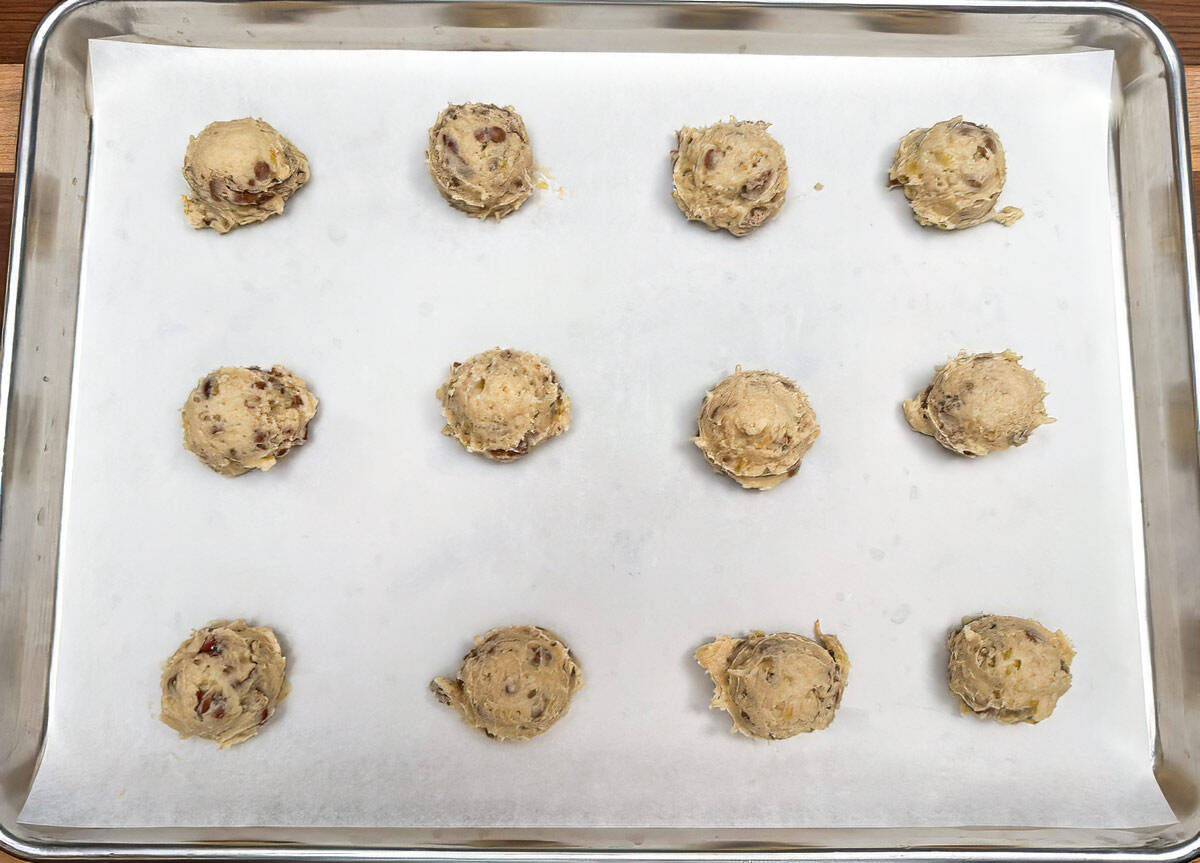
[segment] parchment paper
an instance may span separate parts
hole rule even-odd
[[[223,51],[98,42],[92,45],[95,115],[51,707],[45,754],[22,820],[57,825],[522,825],[557,826],[1042,825],[1129,827],[1173,820],[1151,776],[1135,584],[1139,565],[1126,424],[1123,287],[1114,282],[1107,136],[1111,54],[954,60],[591,54]],[[809,632],[814,618],[843,639],[854,663],[844,704],[830,730],[771,744],[733,737],[691,652],[712,636],[755,628]],[[182,741],[157,721],[160,665],[194,626],[237,615],[274,626],[286,644],[293,692],[259,738],[224,753],[205,740]],[[432,676],[452,673],[477,632],[520,621],[556,628],[579,654],[587,682],[560,725],[528,745],[499,745],[466,727],[425,689]],[[276,362],[306,377],[322,403],[308,443],[267,474],[223,479],[182,449],[178,409],[197,378],[219,365]],[[944,637],[963,614],[1029,615],[1068,633],[1078,646],[1073,688],[1043,725],[1007,727],[962,716],[946,690]],[[435,392],[451,362],[500,344],[549,356],[575,404],[572,430],[514,465],[486,464],[444,436]],[[970,462],[906,428],[899,403],[927,383],[934,366],[959,349],[1019,351],[1049,384],[1052,424],[1021,449]],[[711,471],[689,440],[702,394],[736,365],[782,371],[807,389],[824,430],[797,477],[769,493],[748,493]],[[728,117],[770,120],[788,155],[792,186],[780,217],[742,241],[685,222],[669,196],[673,130]],[[187,139],[211,120],[262,115],[308,154],[315,176],[277,219],[224,236],[186,226],[179,169]],[[917,227],[900,193],[883,189],[890,156],[904,132],[960,113],[995,127],[1008,150],[1010,178],[1001,203],[1024,207],[1024,221],[949,235]],[[447,99],[511,102],[526,118],[538,162],[555,182],[502,225],[477,223],[439,199],[422,162],[427,128]]]

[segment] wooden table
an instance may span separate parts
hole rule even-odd
[[[12,214],[16,141],[24,61],[30,37],[42,17],[58,0],[0,0],[0,276],[6,276]],[[1187,69],[1189,121],[1192,137],[1191,149],[1193,166],[1200,167],[1200,0],[1132,0],[1132,4],[1156,17],[1166,28],[1178,46]],[[1200,206],[1200,170],[1192,174],[1194,198]],[[12,863],[13,858],[0,853],[0,863]],[[0,297],[3,291],[4,280],[0,279]]]

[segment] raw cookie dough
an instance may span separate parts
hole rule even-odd
[[[1045,413],[1044,399],[1047,394],[1042,380],[1019,364],[1021,357],[1009,350],[998,353],[969,354],[963,351],[936,369],[932,384],[915,397],[902,403],[905,416],[913,430],[932,436],[946,449],[971,457],[1024,444],[1037,427],[1056,421]]]
[[[307,425],[315,414],[318,401],[307,389],[305,381],[281,366],[275,365],[268,372],[257,366],[220,368],[200,380],[185,402],[182,411],[184,446],[214,471],[227,476],[237,476],[254,469],[269,470],[282,455],[307,441]]]
[[[1036,621],[1016,617],[987,615],[973,619],[965,618],[964,625],[949,636],[949,689],[960,699],[962,712],[995,719],[1003,723],[1038,722],[1052,714],[1058,700],[1071,686],[1070,665],[1074,656],[1072,644],[1061,631],[1052,632]]]
[[[240,620],[214,622],[194,632],[164,664],[162,676],[161,720],[185,738],[197,736],[216,741],[222,749],[253,737],[274,713],[278,702],[286,696],[288,689],[284,674],[286,662],[274,632],[266,626],[250,626]]]
[[[1005,153],[998,136],[988,127],[964,121],[959,116],[931,127],[912,130],[901,140],[889,173],[888,187],[902,187],[919,224],[946,230],[967,228],[989,221],[996,221],[1006,226],[1011,225],[1024,214],[1020,209],[1008,206],[997,212],[994,208],[1006,178]]]
[[[686,126],[678,130],[676,148],[671,152],[674,185],[673,196],[680,209],[689,220],[701,221],[712,230],[724,229],[740,237],[761,226],[783,207],[788,184],[787,167],[784,149],[767,131],[770,124],[765,122],[737,121],[731,117],[729,122],[723,122],[699,129]]]
[[[545,732],[567,712],[571,696],[582,686],[581,670],[573,654],[554,632],[535,626],[511,626],[492,630],[485,636],[474,639],[476,646],[464,657],[455,679],[437,677],[429,686],[440,702],[456,709],[468,724],[484,732],[488,737],[501,740],[525,740]]]
[[[282,213],[286,202],[311,176],[306,156],[269,124],[260,119],[245,118],[211,123],[196,136],[191,137],[185,154],[183,174],[193,194],[184,200],[184,210],[190,224],[197,228],[210,227],[223,234],[238,226],[260,222],[272,215]]]
[[[569,429],[571,402],[559,383],[555,373],[544,358],[517,350],[496,348],[474,356],[464,362],[452,364],[450,376],[437,392],[446,422],[443,433],[456,439],[469,451],[503,462],[517,459],[542,442]]]
[[[729,476],[748,489],[770,489],[797,473],[803,457],[812,446],[820,431],[815,415],[804,392],[793,381],[774,373],[762,370],[743,372],[739,365],[734,373],[717,384],[705,395],[698,417],[698,435],[693,439],[714,469]]]
[[[480,103],[449,105],[443,110],[430,130],[426,161],[431,175],[440,193],[450,205],[474,217],[500,219],[517,210],[533,192],[533,158],[528,135],[522,119],[512,108]]]
[[[815,640],[792,633],[765,634],[760,631],[751,632],[747,638],[733,639],[724,635],[696,650],[695,658],[713,680],[716,691],[709,707],[725,709],[732,719],[734,732],[765,739],[783,739],[829,726],[842,699],[850,667],[848,656],[837,637],[821,634],[818,621],[814,626]]]

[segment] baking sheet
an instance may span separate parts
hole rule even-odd
[[[21,821],[72,826],[230,825],[621,826],[1039,825],[1133,827],[1174,820],[1152,779],[1136,586],[1141,561],[1127,418],[1123,288],[1115,282],[1107,143],[1112,54],[967,59],[403,52],[251,52],[92,42],[94,126],[49,720],[44,755]],[[843,639],[854,663],[845,700],[830,730],[770,744],[733,736],[690,652],[711,636],[754,628],[807,632],[814,618]],[[293,692],[259,738],[223,753],[206,741],[182,741],[156,720],[159,666],[194,625],[236,615],[275,626],[286,646]],[[452,673],[475,633],[516,621],[555,627],[580,655],[587,683],[551,734],[522,745],[499,745],[468,729],[425,690],[431,676]],[[218,365],[279,362],[307,378],[322,403],[308,443],[269,473],[230,480],[210,473],[180,446],[178,407],[197,378]],[[961,717],[945,689],[943,637],[962,615],[985,611],[1033,616],[1070,634],[1078,647],[1073,688],[1047,723],[1012,728]],[[573,429],[519,463],[485,464],[443,436],[435,391],[452,361],[499,344],[548,355],[574,402]],[[1019,351],[1048,383],[1053,424],[1020,450],[967,462],[907,430],[898,407],[958,348]],[[773,368],[800,381],[824,429],[798,477],[767,494],[749,494],[711,471],[689,441],[700,397],[736,365]],[[668,154],[676,127],[733,115],[769,121],[788,154],[792,189],[782,215],[753,237],[737,240],[684,222],[671,199]],[[187,138],[211,119],[264,116],[309,155],[315,176],[278,219],[222,237],[185,226],[179,168]],[[961,113],[995,126],[1008,150],[1010,177],[1001,203],[1024,207],[1024,221],[949,235],[917,228],[900,194],[882,188],[892,149],[904,131]],[[426,128],[447,100],[512,102],[523,114],[549,185],[502,225],[473,222],[440,201],[422,162]]]

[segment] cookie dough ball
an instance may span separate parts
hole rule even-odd
[[[571,696],[583,685],[580,667],[572,652],[554,632],[535,626],[512,626],[493,630],[483,637],[476,637],[475,646],[463,659],[455,679],[437,677],[429,686],[440,701],[458,711],[465,722],[492,738],[502,740],[525,740],[543,733],[567,713]]]
[[[724,709],[732,719],[734,732],[765,739],[783,739],[829,726],[842,699],[850,667],[848,656],[837,637],[822,634],[818,624],[814,624],[815,640],[793,633],[764,634],[761,630],[739,639],[722,636],[698,649],[694,656],[712,679],[716,691],[709,707]]]
[[[964,619],[964,625],[949,637],[949,689],[960,699],[962,711],[1006,723],[1039,722],[1052,713],[1059,699],[1071,686],[1070,665],[1074,656],[1072,644],[1061,631],[1052,632],[1036,621],[1017,617],[988,615],[973,619]]]
[[[689,220],[700,221],[713,230],[725,229],[735,236],[744,236],[777,214],[784,204],[788,182],[786,159],[783,148],[767,131],[770,124],[765,122],[736,121],[732,119],[700,129],[685,126],[678,131],[676,147],[671,153],[674,185],[673,196],[680,209]]]
[[[722,380],[705,395],[698,415],[698,435],[693,439],[714,469],[734,479],[745,488],[764,490],[772,488],[798,472],[803,457],[812,446],[820,431],[815,415],[804,392],[793,381],[774,373],[760,370],[744,372],[738,366],[734,374]]]
[[[482,454],[494,460],[505,462],[517,459],[542,442],[569,429],[571,403],[546,360],[537,355],[509,349],[493,349],[453,364],[449,378],[437,391],[446,421],[443,433],[458,440],[468,451]]]
[[[1047,394],[1042,380],[1019,364],[1021,357],[1009,350],[999,353],[969,354],[963,351],[936,370],[932,384],[915,397],[902,403],[905,417],[915,431],[932,436],[945,448],[959,454],[972,457],[1024,444],[1038,426],[1056,421],[1045,413],[1044,399]]]
[[[245,741],[254,736],[274,713],[278,702],[286,696],[288,688],[285,678],[286,661],[273,630],[264,626],[251,626],[241,619],[212,623],[194,632],[164,664],[162,676],[161,720],[185,738],[196,736],[215,741],[223,748]]]
[[[260,119],[245,118],[211,123],[189,141],[184,160],[183,174],[193,194],[185,199],[184,208],[189,223],[196,228],[211,227],[222,235],[236,227],[263,221],[272,215],[282,213],[286,202],[311,176],[306,156],[269,124]]]
[[[275,365],[268,371],[256,366],[246,368],[222,367],[201,379],[182,407],[184,446],[214,471],[227,476],[237,476],[255,469],[268,470],[293,447],[307,441],[307,425],[315,414],[318,401],[307,389],[305,381],[281,366]]]
[[[426,159],[431,175],[440,193],[450,205],[474,217],[500,219],[517,210],[533,192],[533,158],[528,135],[522,118],[512,108],[480,103],[449,105],[443,110],[430,130]]]
[[[916,219],[920,224],[946,230],[967,228],[989,221],[996,221],[1007,226],[1020,219],[1024,212],[1014,207],[1006,207],[998,212],[993,209],[1005,183],[1006,171],[1004,150],[996,133],[990,128],[965,121],[959,116],[930,127],[912,130],[900,142],[889,175],[889,187],[901,187],[909,201]]]

